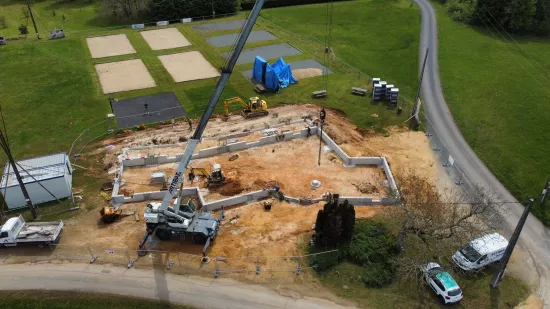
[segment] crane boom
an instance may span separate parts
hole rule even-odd
[[[225,66],[221,68],[221,76],[204,112],[194,133],[187,145],[179,165],[164,197],[160,208],[161,212],[167,210],[170,203],[174,197],[180,184],[184,181],[185,173],[194,152],[217,103],[221,96],[223,91],[226,86],[235,66],[262,8],[265,0],[257,0],[256,3],[248,17],[238,39],[233,52],[230,56]]]

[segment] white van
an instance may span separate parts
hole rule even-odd
[[[455,264],[462,269],[466,271],[470,271],[480,269],[492,263],[500,261],[509,242],[501,235],[497,233],[492,233],[473,240],[464,246],[453,255],[452,258]]]

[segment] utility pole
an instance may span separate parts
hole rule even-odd
[[[413,104],[413,109],[410,116],[412,116],[416,114],[418,106],[418,101],[420,94],[422,82],[428,55],[429,53],[429,48],[427,48],[426,51],[422,67],[420,77],[416,95]]]
[[[545,206],[546,200],[550,190],[550,178],[549,178],[542,192],[541,197],[540,205],[543,206]]]
[[[526,207],[525,208],[523,213],[515,229],[507,247],[502,258],[501,258],[499,270],[495,273],[490,283],[491,288],[497,288],[503,276],[507,266],[509,260],[514,249],[521,232],[535,200],[532,198],[530,198]]]
[[[8,144],[4,136],[3,132],[0,131],[0,144],[7,156],[11,166],[19,184],[24,197],[34,219],[38,218],[37,217],[37,209],[33,204],[27,191],[25,187],[22,179],[17,168],[17,166],[13,158]]]
[[[28,8],[29,14],[31,18],[35,31],[38,40],[40,37],[36,24],[31,8],[28,0],[25,0]]]

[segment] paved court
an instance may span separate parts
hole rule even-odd
[[[173,92],[168,92],[159,94],[123,99],[119,100],[111,104],[111,108],[116,119],[119,128],[130,128],[141,124],[156,123],[173,119],[183,118],[187,113]],[[147,109],[144,105],[147,104]]]
[[[219,36],[210,37],[206,38],[207,42],[211,45],[215,47],[219,47],[230,46],[234,44],[237,39],[239,34],[235,33],[236,34],[230,34]],[[257,31],[252,31],[247,39],[247,43],[257,42],[262,41],[267,41],[277,39],[277,37],[271,33],[265,30],[259,30]]]
[[[277,59],[281,57],[303,54],[300,51],[287,43],[283,43],[281,44],[271,45],[248,49],[243,50],[237,61],[237,65],[249,63],[253,63],[256,56],[260,56],[265,59],[270,60]],[[221,56],[227,57],[230,52],[223,52]]]
[[[242,28],[245,22],[244,18],[239,20],[225,22],[209,23],[193,26],[192,28],[195,32],[202,33],[214,32],[218,31],[227,30],[238,29]]]

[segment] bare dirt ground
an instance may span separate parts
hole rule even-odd
[[[136,51],[131,44],[125,34],[119,34],[115,35],[103,36],[86,38],[87,44],[91,54],[92,58],[99,58],[108,57],[127,54],[131,54],[136,53]]]
[[[359,196],[364,195],[378,197],[384,194],[384,183],[385,177],[381,169],[377,167],[360,166],[353,168],[344,168],[341,162],[334,153],[322,153],[321,165],[317,165],[319,139],[313,136],[307,139],[298,139],[276,144],[231,153],[215,157],[190,161],[190,167],[204,168],[209,172],[211,166],[216,163],[220,164],[228,182],[222,187],[209,190],[205,188],[205,182],[202,178],[194,184],[187,183],[187,186],[198,186],[204,189],[205,199],[210,201],[266,188],[278,184],[285,195],[303,198],[319,197],[324,192],[328,191],[341,194],[345,196]],[[160,185],[150,185],[149,180],[152,172],[163,171],[168,176],[175,173],[176,164],[170,163],[157,166],[125,168],[122,179],[127,183],[122,187],[130,193],[159,190]],[[309,184],[313,180],[319,180],[322,184],[320,188],[312,189]],[[231,162],[229,158],[236,154],[240,157]]]
[[[167,28],[165,29],[159,29],[155,30],[141,31],[140,33],[146,42],[148,43],[152,50],[160,50],[176,48],[181,47],[190,46],[191,44],[181,33],[177,28]]]
[[[155,87],[156,83],[148,71],[141,59],[130,60],[98,64],[94,65],[99,78],[104,94],[126,91],[140,89]]]
[[[349,182],[337,182],[342,172],[352,179],[362,179],[375,176],[369,168],[363,170],[359,168],[344,169],[338,161],[330,161],[331,153],[323,153],[321,167],[316,166],[317,138],[312,137],[307,140],[297,140],[249,150],[234,161],[227,161],[228,155],[216,157],[229,179],[237,175],[241,180],[241,188],[259,189],[273,181],[280,182],[283,192],[290,195],[303,196],[318,196],[327,191],[361,195],[358,188]],[[238,256],[256,250],[270,254],[270,250],[280,250],[279,255],[299,251],[297,239],[312,227],[319,205],[308,207],[277,203],[271,213],[263,213],[263,209],[255,204],[228,209],[225,217],[229,219],[239,214],[245,218],[234,226],[227,219],[223,223],[224,228],[220,237],[227,237],[226,227],[232,231],[250,226],[246,233],[231,234],[232,242],[241,243],[242,247],[234,245],[236,250],[233,254],[223,240],[212,248],[214,255]],[[342,115],[329,111],[327,117],[326,132],[351,155],[382,155],[387,157],[393,171],[415,167],[417,171],[431,177],[437,177],[438,170],[434,165],[426,135],[421,132],[408,132],[402,129],[392,129],[388,137],[372,132],[361,130],[349,123]],[[143,213],[146,202],[123,205],[124,207],[137,210],[142,221],[136,222],[131,216],[109,225],[98,224],[99,210],[95,209],[67,221],[62,243],[82,244],[91,243],[101,246],[120,247],[135,249],[144,232]],[[316,117],[319,108],[311,105],[296,106],[292,105],[270,109],[271,116],[244,121],[240,116],[233,116],[226,122],[219,119],[212,119],[205,132],[206,141],[216,145],[219,137],[261,128],[286,121],[298,121],[304,117]],[[98,148],[88,154],[93,157],[103,154],[104,170],[112,169],[123,147],[152,145],[152,139],[176,141],[182,136],[187,138],[191,134],[186,123],[180,123],[175,129],[168,125],[113,137],[102,141]],[[160,242],[153,244],[158,249],[199,253],[202,247],[176,242]],[[279,230],[270,236],[282,245],[267,246],[258,239],[266,239],[269,233]],[[255,207],[249,214],[260,218],[256,227],[247,222],[245,214]],[[322,187],[314,191],[308,186],[311,179],[321,180]],[[149,182],[150,174],[143,172],[139,181]],[[361,211],[375,212],[377,208],[358,208],[357,213]],[[304,123],[291,124],[298,130]],[[275,220],[268,226],[264,223],[271,218]],[[285,147],[295,147],[285,154]],[[107,152],[105,146],[111,146]],[[298,157],[295,153],[304,154]],[[278,218],[286,215],[290,217]]]
[[[176,83],[194,80],[211,78],[220,76],[219,72],[204,58],[200,52],[196,51],[165,55],[157,56],[163,65],[173,78]]]

